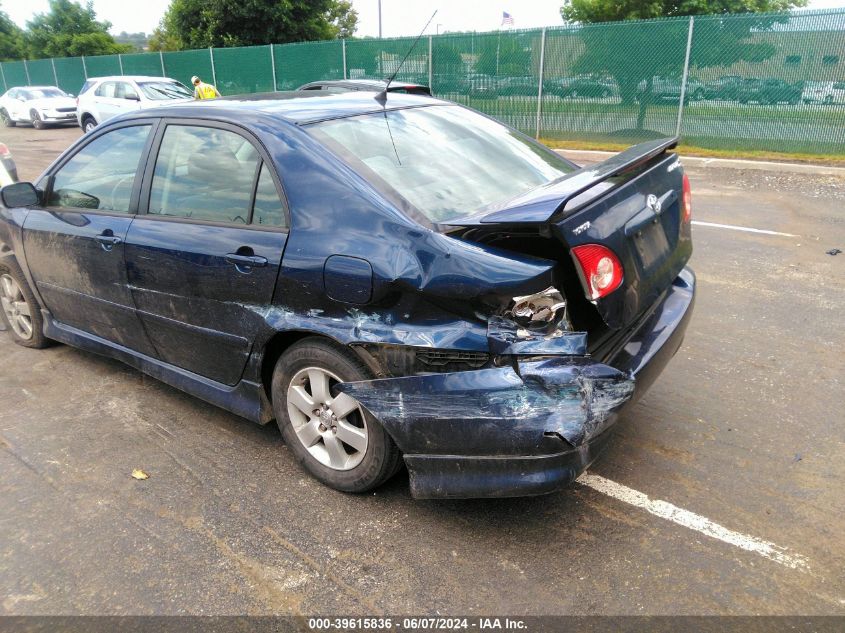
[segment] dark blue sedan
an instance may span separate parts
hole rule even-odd
[[[36,184],[18,183],[0,189],[0,298],[7,331],[21,346],[44,347],[51,339],[117,359],[176,387],[262,425],[275,419],[292,453],[317,479],[341,491],[360,492],[379,486],[405,464],[417,497],[489,497],[547,493],[568,484],[593,461],[622,410],[646,390],[680,346],[692,309],[696,281],[686,265],[691,253],[689,184],[669,139],[641,144],[595,166],[581,169],[526,136],[467,108],[428,97],[389,94],[386,102],[366,93],[329,94],[299,92],[174,106],[121,116],[85,135],[50,166]]]

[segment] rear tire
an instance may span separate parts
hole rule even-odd
[[[82,128],[84,133],[87,133],[93,130],[97,126],[97,122],[93,117],[89,115],[85,115],[82,120]]]
[[[331,388],[337,383],[372,379],[372,374],[359,360],[331,342],[314,336],[296,343],[278,359],[272,378],[271,393],[277,423],[286,443],[302,467],[324,484],[339,491],[357,493],[365,492],[384,484],[401,466],[401,454],[392,439],[378,421],[352,399],[342,394],[332,397]]]
[[[0,120],[2,120],[2,124],[6,127],[11,128],[16,126],[16,122],[10,118],[7,112],[3,109],[4,110],[0,110]]]
[[[22,272],[15,262],[9,262],[0,265],[0,311],[0,317],[13,341],[19,345],[31,348],[43,348],[49,345],[49,340],[43,335],[43,320],[39,305],[27,283]]]

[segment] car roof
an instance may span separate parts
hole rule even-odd
[[[174,103],[152,109],[140,110],[121,118],[142,118],[152,116],[165,116],[185,118],[208,118],[237,124],[252,114],[256,119],[270,118],[300,125],[321,121],[377,112],[435,105],[448,105],[448,102],[426,96],[391,92],[384,107],[368,92],[325,93],[314,91],[291,91],[242,95],[206,100]]]
[[[376,89],[376,90],[383,89],[387,84],[386,80],[374,79],[347,79],[343,80],[323,80],[310,82],[302,86],[297,90],[301,90],[309,86],[325,86],[330,87],[334,86],[343,87],[364,87]],[[398,90],[411,87],[426,87],[421,84],[399,81],[392,81],[389,88]]]
[[[124,80],[145,81],[156,80],[178,81],[169,77],[159,76],[142,76],[120,75],[118,76],[89,77],[87,81],[102,81],[109,80],[111,81]]]

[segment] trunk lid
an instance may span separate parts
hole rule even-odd
[[[470,228],[474,235],[534,226],[539,236],[553,240],[562,247],[556,255],[566,271],[581,271],[570,251],[574,246],[597,244],[611,249],[623,266],[623,278],[620,286],[602,299],[590,300],[608,328],[617,330],[633,324],[670,286],[690,257],[692,249],[689,223],[683,223],[683,172],[677,155],[666,152],[677,144],[677,139],[665,139],[637,145],[601,163],[583,168],[494,208],[449,223],[453,226]],[[582,289],[587,296],[585,280],[581,279]]]

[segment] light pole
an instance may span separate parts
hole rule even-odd
[[[442,23],[437,23],[436,26],[436,34],[439,35],[439,30],[442,25]]]
[[[382,17],[381,0],[378,0],[378,13],[379,37],[381,40],[382,36]]]

